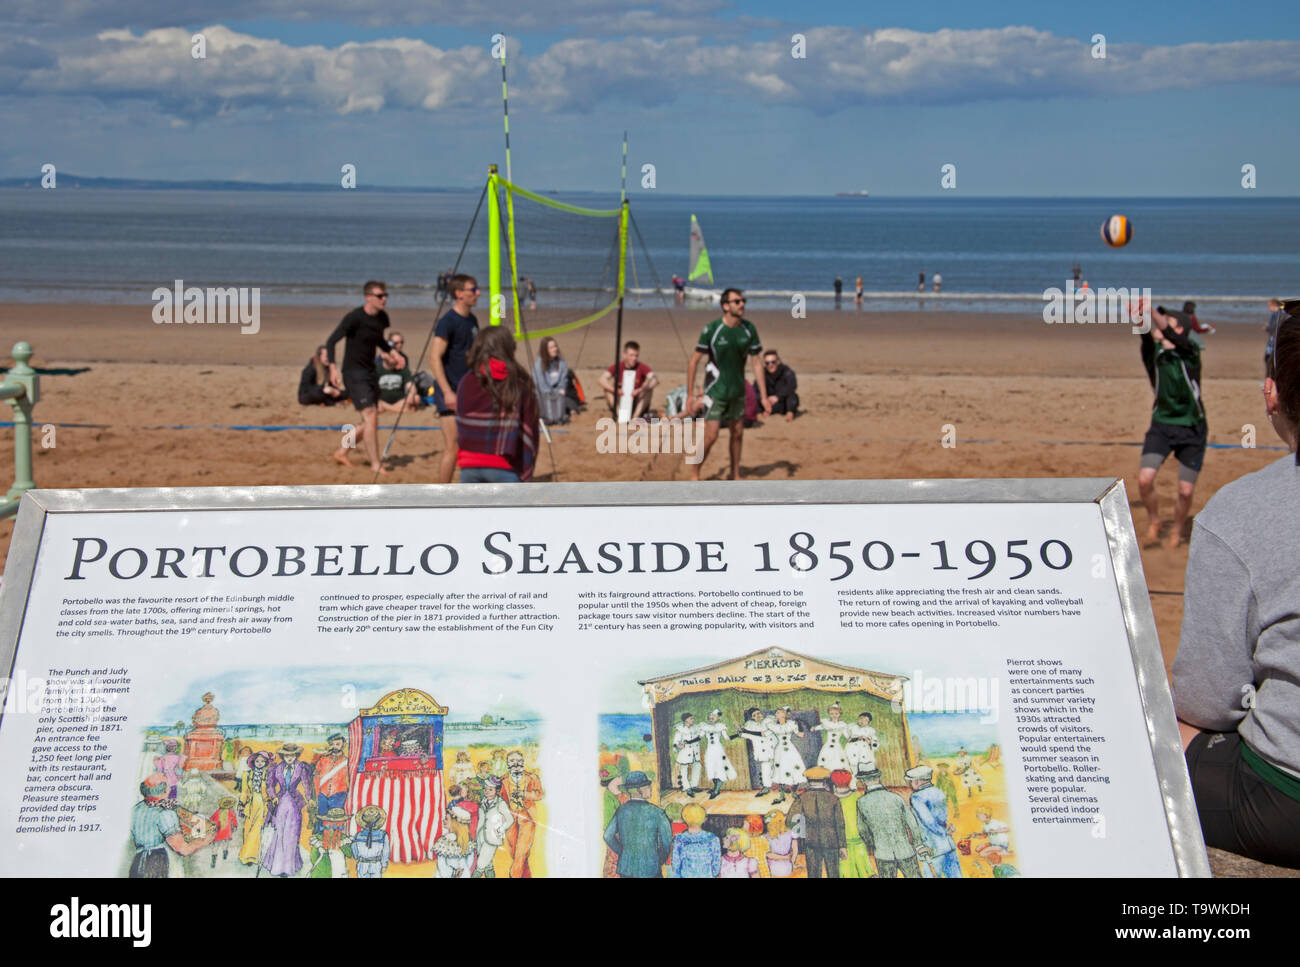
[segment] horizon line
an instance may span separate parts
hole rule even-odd
[[[184,189],[202,191],[242,190],[323,192],[328,191],[399,193],[465,193],[482,190],[482,186],[364,185],[346,189],[333,182],[278,182],[204,178],[181,180],[95,176],[64,173],[59,178],[72,182],[95,182],[100,184],[71,186],[112,190],[138,190],[143,191]],[[964,193],[958,196],[949,192],[920,195],[899,194],[845,195],[833,192],[753,193],[689,193],[636,189],[628,191],[628,197],[707,198],[840,198],[845,201],[869,202],[874,199],[905,200],[957,199],[1056,200],[1226,200],[1251,198],[1259,200],[1296,200],[1300,194],[1259,194],[1205,195],[1134,195],[1112,194],[1062,195],[1035,194],[1027,195]],[[26,189],[49,190],[41,186],[42,175],[0,176],[0,189]],[[594,195],[618,195],[617,189],[531,188],[541,193]]]

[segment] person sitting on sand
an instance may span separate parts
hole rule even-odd
[[[639,360],[640,347],[637,342],[629,340],[624,345],[620,362],[609,367],[599,378],[599,384],[604,392],[606,401],[612,412],[617,413],[618,407],[616,400],[623,395],[623,373],[627,371],[634,372],[632,420],[639,418],[647,411],[653,396],[653,391],[659,380],[649,366]]]
[[[1010,828],[1008,824],[993,817],[989,807],[979,807],[975,814],[981,828],[970,835],[969,840],[982,839],[986,840],[979,847],[971,843],[972,848],[976,855],[995,866],[1001,863],[1003,857],[1010,852]]]
[[[416,409],[419,405],[419,398],[410,369],[399,349],[395,347],[390,357],[376,356],[375,367],[379,390],[378,412],[400,413],[407,409]]]
[[[561,353],[557,340],[553,337],[545,337],[541,342],[538,355],[533,367],[533,378],[540,402],[540,416],[547,425],[569,423],[569,405],[567,390],[569,379],[569,369]]]
[[[775,350],[769,349],[764,355],[765,394],[770,405],[772,414],[784,414],[787,421],[793,420],[798,410],[797,379],[795,372],[783,363]]]
[[[1179,648],[1171,670],[1172,693],[1205,844],[1274,865],[1300,869],[1300,620],[1295,603],[1300,599],[1300,570],[1295,567],[1295,548],[1300,539],[1300,457],[1296,453],[1300,429],[1300,301],[1286,305],[1293,312],[1278,325],[1275,349],[1263,386],[1267,418],[1290,452],[1282,458],[1219,489],[1195,519],[1185,579],[1184,611]]]
[[[321,345],[302,371],[298,392],[299,405],[330,405],[347,400],[347,393],[330,383],[330,364],[327,347]]]
[[[1138,480],[1140,497],[1148,513],[1147,541],[1158,540],[1162,522],[1159,516],[1155,482],[1157,471],[1172,450],[1179,465],[1178,492],[1172,531],[1166,541],[1169,548],[1178,548],[1191,504],[1196,480],[1203,463],[1207,442],[1207,425],[1200,385],[1200,353],[1179,320],[1156,306],[1152,313],[1152,331],[1142,333],[1141,355],[1155,393],[1151,422],[1144,441]]]

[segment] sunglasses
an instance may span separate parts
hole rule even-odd
[[[745,304],[746,300],[743,298],[734,298],[728,301],[732,304]]]
[[[466,287],[459,291],[463,292],[470,292],[477,293],[481,291],[478,286],[474,286],[470,287]]]
[[[385,299],[389,296],[387,292],[372,292],[368,294],[379,299]]]

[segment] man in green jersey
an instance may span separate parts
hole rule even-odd
[[[1144,441],[1138,481],[1141,499],[1147,510],[1149,523],[1146,536],[1149,541],[1157,540],[1161,526],[1154,483],[1157,472],[1169,453],[1173,452],[1179,464],[1178,493],[1172,530],[1166,542],[1170,549],[1178,547],[1191,505],[1195,483],[1203,462],[1207,441],[1207,425],[1200,387],[1200,352],[1177,316],[1157,306],[1152,313],[1153,332],[1142,333],[1142,357],[1155,393],[1151,424]]]
[[[742,317],[745,301],[740,289],[726,288],[721,295],[722,317],[709,323],[703,330],[688,364],[687,385],[691,393],[686,413],[694,413],[702,397],[695,395],[695,374],[700,361],[707,359],[717,372],[715,379],[704,388],[704,394],[710,400],[701,454],[687,456],[695,460],[690,466],[691,480],[700,480],[702,466],[718,437],[722,423],[728,423],[730,430],[730,479],[738,479],[743,441],[745,393],[745,364],[747,358],[751,361],[756,385],[765,386],[761,359],[762,347],[755,325]],[[770,415],[771,406],[765,393],[759,392],[764,413]]]

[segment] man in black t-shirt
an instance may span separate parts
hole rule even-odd
[[[769,348],[764,354],[764,388],[763,393],[771,407],[771,414],[784,414],[787,421],[793,420],[798,410],[797,379],[795,372],[783,363],[775,350]]]
[[[336,388],[345,388],[362,418],[355,441],[363,446],[372,471],[379,475],[386,475],[379,458],[377,423],[377,408],[379,392],[375,363],[376,354],[400,368],[405,362],[401,355],[391,352],[384,335],[389,325],[389,318],[384,308],[388,295],[385,282],[372,280],[364,284],[365,303],[347,314],[326,341],[327,355],[330,366],[330,381]],[[347,446],[342,446],[333,452],[333,460],[345,466],[351,466]],[[335,346],[340,338],[347,338],[341,367],[335,364]]]
[[[458,438],[456,422],[456,390],[461,380],[468,371],[467,354],[478,332],[477,320],[472,311],[478,300],[480,291],[475,277],[458,273],[449,279],[448,288],[455,302],[437,323],[430,355],[430,362],[435,380],[434,404],[439,414],[444,443],[444,448],[439,467],[439,483],[450,483],[455,472],[458,449]]]

